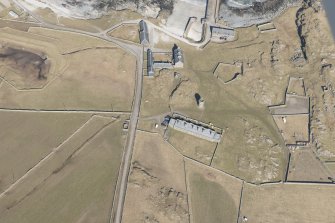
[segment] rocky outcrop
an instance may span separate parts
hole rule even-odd
[[[293,5],[297,4],[298,0],[266,0],[260,1],[252,0],[248,1],[234,0],[221,0],[220,8],[219,13],[219,18],[226,22],[229,26],[234,27],[244,27],[262,23],[267,22],[271,20],[281,14],[284,10]]]
[[[160,12],[165,11],[169,13],[172,13],[174,2],[174,0],[60,0],[56,1],[46,0],[35,0],[43,3],[44,4],[56,13],[62,16],[72,17],[76,18],[85,19],[95,19],[107,14],[113,10],[129,10],[137,12],[146,17],[156,18]],[[38,6],[41,4],[35,4]]]
[[[300,39],[301,44],[301,48],[303,55],[303,57],[307,60],[308,58],[306,44],[306,39],[308,35],[308,27],[309,21],[307,21],[310,17],[306,16],[306,12],[310,11],[317,12],[320,10],[320,6],[319,2],[312,0],[304,0],[302,5],[300,9],[297,11],[296,18],[296,22],[298,35]]]

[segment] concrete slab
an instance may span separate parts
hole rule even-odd
[[[309,114],[309,97],[302,96],[296,95],[287,94],[286,96],[286,100],[284,105],[274,106],[269,107],[271,114],[276,115],[284,115],[303,114]]]
[[[291,94],[295,95],[304,96],[306,95],[305,91],[304,82],[302,78],[295,78],[291,77],[289,81],[288,89],[287,90],[287,94]]]
[[[205,17],[206,11],[206,7],[207,1],[205,0],[180,0],[175,3],[174,8],[172,15],[168,18],[166,26],[167,30],[181,37],[183,36],[188,22],[190,17],[196,17],[199,21],[203,18]]]
[[[202,25],[200,21],[195,21],[197,22],[192,23],[190,27],[189,32],[187,34],[187,38],[191,39],[196,42],[200,42],[202,38],[203,28],[203,23]]]

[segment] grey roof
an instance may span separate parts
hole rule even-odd
[[[140,36],[140,40],[141,44],[148,44],[149,42],[148,33],[144,32],[140,32],[139,34]]]
[[[154,62],[153,67],[156,68],[161,68],[159,69],[168,68],[173,68],[173,65],[169,62]]]
[[[283,115],[302,114],[309,114],[309,97],[305,96],[300,96],[296,95],[286,94],[286,98],[285,103],[284,105],[272,106],[269,107],[271,114],[276,115]]]
[[[176,47],[173,51],[173,60],[175,64],[179,62],[184,62],[183,53],[180,47]]]
[[[140,43],[143,44],[149,44],[149,34],[146,22],[143,20],[142,19],[139,23],[140,29],[139,35],[140,39]]]
[[[169,124],[169,126],[179,131],[181,131],[194,136],[205,139],[211,141],[215,142],[219,142],[221,138],[221,134],[220,134],[213,130],[209,128],[198,125],[191,122],[179,119],[171,118]]]
[[[235,31],[232,29],[223,28],[217,27],[213,27],[211,28],[212,32],[212,36],[213,34],[218,35],[231,36],[235,36]]]
[[[140,28],[140,32],[145,31],[143,32],[148,32],[148,30],[146,22],[143,20],[142,19],[139,23]]]
[[[154,62],[153,55],[151,49],[148,49],[147,52],[147,72],[148,76],[153,76],[154,72],[154,66],[153,68]]]

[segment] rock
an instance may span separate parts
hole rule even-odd
[[[52,10],[57,14],[61,16],[83,19],[94,19],[99,18],[107,14],[112,10],[126,10],[126,9],[137,12],[146,17],[156,18],[162,10],[166,11],[171,14],[173,9],[174,0],[114,0],[60,0],[56,1],[46,0],[38,0],[47,7],[48,7]],[[39,7],[37,3],[35,6]]]
[[[289,7],[297,3],[297,0],[264,0],[260,1],[254,0],[247,1],[235,0],[226,0],[221,2],[219,13],[219,18],[225,21],[228,26],[235,27],[245,27],[270,21],[274,18],[279,15],[285,10]]]

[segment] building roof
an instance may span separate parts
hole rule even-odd
[[[154,62],[153,67],[156,68],[161,68],[159,69],[168,68],[173,68],[173,65],[169,62]]]
[[[153,76],[154,72],[154,66],[153,68],[154,62],[153,55],[151,49],[148,49],[147,52],[147,72],[148,76]]]
[[[218,35],[233,36],[235,36],[235,31],[232,29],[223,28],[219,27],[213,27],[211,28],[212,32],[212,36],[213,34]]]
[[[175,129],[189,134],[197,137],[205,139],[210,141],[219,142],[221,138],[221,134],[220,134],[213,130],[209,128],[198,125],[191,122],[179,119],[171,118],[169,123],[169,127],[170,126]]]
[[[148,32],[148,30],[146,22],[143,20],[142,19],[139,23],[140,28],[140,32],[145,31],[143,32]]]
[[[143,44],[149,44],[149,34],[146,22],[143,20],[142,19],[139,23],[140,29],[139,35],[140,39],[140,43]]]
[[[179,63],[177,62],[182,62],[182,63],[184,62],[183,53],[180,47],[175,47],[173,50],[173,58],[174,64]]]
[[[148,44],[149,42],[148,33],[144,32],[140,32],[139,34],[140,36],[140,40],[141,44]]]

